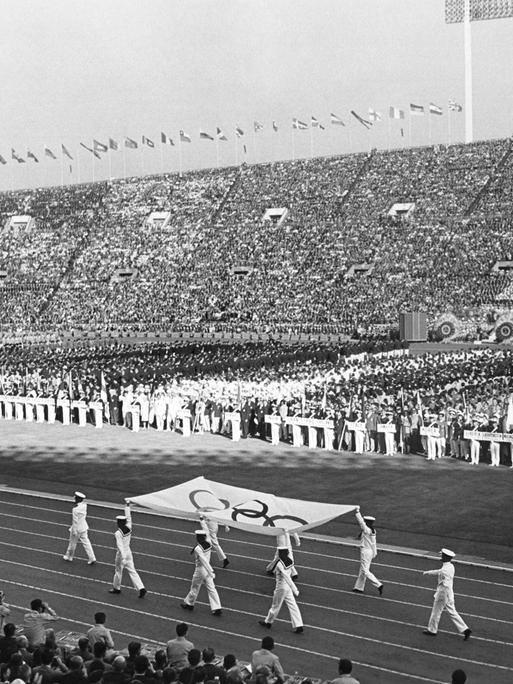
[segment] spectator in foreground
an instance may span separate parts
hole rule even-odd
[[[451,680],[451,684],[464,684],[467,680],[467,678],[465,672],[461,669],[456,669],[452,674]]]
[[[201,653],[198,649],[192,648],[187,655],[188,664],[179,674],[178,681],[184,684],[195,684],[204,681],[204,672],[203,667],[200,666],[201,657]]]
[[[103,641],[106,645],[108,649],[114,649],[114,642],[110,632],[105,626],[106,616],[104,612],[98,612],[94,614],[95,625],[88,630],[87,634],[91,648],[92,648],[97,641]]]
[[[228,684],[242,684],[243,681],[240,668],[234,655],[232,654],[225,654],[223,661],[223,667],[226,673],[226,677]]]
[[[40,598],[32,599],[30,606],[31,610],[24,615],[25,635],[29,642],[30,649],[33,649],[45,643],[48,634],[53,635],[53,629],[45,629],[46,623],[59,619],[56,613],[48,604],[43,602]]]
[[[222,684],[227,684],[227,679],[226,672],[222,667],[214,665],[215,653],[213,648],[209,647],[202,650],[203,664],[203,668],[205,675],[205,681],[211,681],[213,680],[218,681]]]
[[[187,639],[188,625],[183,622],[176,624],[176,631],[177,637],[168,641],[166,648],[169,667],[181,672],[188,664],[187,656],[190,650],[194,648],[194,644]]]
[[[16,653],[18,649],[16,635],[15,637],[16,629],[16,625],[13,623],[6,623],[3,628],[4,636],[0,638],[0,664],[8,662],[12,653]]]
[[[278,682],[283,682],[285,677],[283,668],[277,655],[272,652],[274,648],[274,638],[267,636],[262,639],[261,648],[253,652],[251,658],[251,664],[253,672],[256,673],[257,669],[266,666],[270,671],[276,678]]]
[[[358,680],[351,675],[352,669],[352,663],[349,659],[341,658],[338,665],[339,677],[332,680],[332,684],[359,684],[359,680]]]
[[[126,672],[126,659],[122,656],[116,656],[112,663],[112,668],[104,673],[102,680],[104,684],[128,684],[131,678]]]

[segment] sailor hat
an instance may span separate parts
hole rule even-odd
[[[83,493],[79,491],[75,491],[74,494],[75,497],[78,497],[84,499],[86,498],[86,495]]]
[[[363,516],[363,519],[371,522],[375,522],[376,518],[372,516]]]
[[[442,554],[448,557],[453,558],[454,558],[456,554],[452,551],[446,548],[442,548],[440,552]]]
[[[196,529],[194,533],[198,536],[201,535],[206,536],[206,534],[205,530],[201,529]]]
[[[127,519],[126,515],[118,515],[117,517],[116,515],[116,520],[124,521],[128,520]]]

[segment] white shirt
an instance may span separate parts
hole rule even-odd
[[[131,539],[132,524],[130,508],[129,506],[125,506],[125,514],[127,519],[126,526],[129,531],[125,534],[122,529],[118,528],[115,533],[116,544],[118,552],[124,560],[131,558],[132,556],[130,547]]]
[[[449,561],[443,563],[441,568],[437,570],[425,571],[423,575],[435,575],[438,577],[437,586],[435,593],[435,598],[445,598],[450,601],[454,601],[453,585],[453,581],[455,573],[454,565]]]
[[[211,575],[214,574],[212,567],[210,563],[211,555],[211,547],[205,550],[200,544],[197,544],[194,549],[194,553],[195,565],[197,569],[205,569],[207,573]]]
[[[72,521],[71,530],[75,533],[81,533],[87,531],[89,528],[86,520],[87,510],[87,505],[85,501],[81,501],[73,506],[72,511]]]
[[[359,524],[362,532],[360,540],[360,549],[371,552],[373,558],[377,555],[376,538],[376,534],[365,522],[360,512],[356,512],[356,517]]]

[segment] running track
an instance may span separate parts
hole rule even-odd
[[[232,563],[226,570],[216,568],[216,583],[224,609],[223,617],[212,617],[203,588],[194,612],[184,612],[178,605],[188,590],[193,569],[190,552],[194,523],[135,511],[132,547],[136,566],[149,592],[142,601],[125,580],[121,596],[108,595],[113,573],[115,516],[119,511],[109,504],[89,505],[90,536],[99,563],[88,567],[81,547],[72,565],[61,560],[67,543],[71,502],[0,490],[0,584],[12,609],[11,619],[20,624],[31,598],[41,595],[62,617],[55,627],[83,632],[92,624],[94,612],[104,609],[117,646],[122,649],[130,639],[161,644],[175,636],[174,624],[185,619],[190,625],[190,638],[198,647],[213,646],[218,654],[230,652],[245,661],[267,633],[272,634],[285,671],[325,679],[336,677],[338,657],[350,657],[354,664],[353,674],[364,684],[376,682],[384,684],[419,682],[442,684],[449,681],[452,670],[463,666],[471,684],[510,684],[513,680],[513,574],[502,570],[456,564],[456,606],[473,630],[472,638],[465,643],[444,614],[437,638],[423,636],[431,605],[435,578],[422,576],[420,571],[437,567],[438,561],[381,551],[372,568],[386,585],[381,599],[370,585],[363,596],[351,592],[357,568],[357,549],[308,537],[296,553],[300,592],[299,603],[305,623],[305,633],[293,635],[285,606],[270,633],[257,624],[269,607],[275,581],[264,574],[265,563],[273,554],[272,542],[261,536],[250,535],[234,529],[219,538]]]

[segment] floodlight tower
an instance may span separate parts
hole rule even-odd
[[[463,23],[464,33],[465,79],[465,142],[473,142],[473,108],[472,85],[472,59],[471,22],[481,20],[513,17],[513,0],[445,0],[445,17],[446,23]]]

